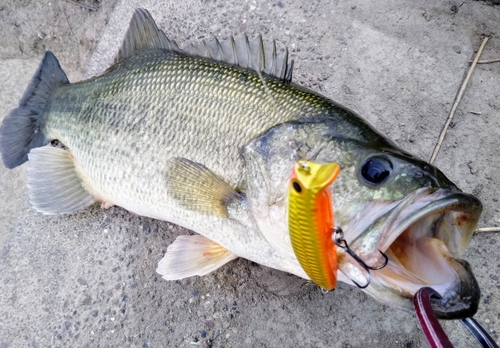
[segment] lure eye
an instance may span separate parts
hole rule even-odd
[[[385,181],[389,177],[392,172],[393,168],[393,164],[388,158],[384,157],[380,157],[371,157],[365,161],[361,168],[361,174],[364,179],[369,183],[374,185],[379,184]]]
[[[298,182],[294,181],[292,184],[292,185],[294,189],[297,193],[301,193],[302,192],[302,188],[300,184]]]

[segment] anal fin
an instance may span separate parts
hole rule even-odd
[[[214,271],[228,262],[239,257],[228,250],[207,238],[200,235],[194,235],[192,236],[178,236],[174,242],[167,248],[167,252],[163,258],[159,261],[156,272],[160,274],[166,280],[176,280],[197,275],[202,276]]]
[[[48,146],[32,149],[29,154],[29,158],[27,174],[27,182],[30,201],[35,209],[46,214],[58,214],[75,212],[88,206],[95,202],[95,198],[90,195],[85,189],[76,171],[73,159],[69,151],[59,148]]]

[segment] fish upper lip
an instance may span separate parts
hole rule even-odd
[[[457,259],[464,250],[473,234],[482,209],[482,203],[472,195],[447,189],[438,189],[424,188],[416,191],[411,195],[391,205],[390,209],[380,216],[352,241],[351,246],[368,264],[376,264],[379,257],[379,249],[389,256],[389,265],[384,269],[372,272],[372,285],[368,288],[368,292],[374,292],[376,288],[389,287],[393,292],[411,299],[415,292],[422,286],[434,287],[442,297],[440,301],[434,300],[432,304],[438,318],[449,319],[463,318],[475,314],[479,303],[480,289],[470,267],[467,262]],[[406,303],[398,303],[400,308],[412,310]]]
[[[471,237],[482,210],[482,204],[477,198],[469,194],[460,192],[453,192],[441,189],[427,195],[425,195],[425,191],[418,192],[414,200],[409,206],[403,205],[402,209],[398,206],[405,203],[403,200],[396,208],[396,219],[392,220],[391,224],[387,226],[379,245],[380,250],[385,251],[407,228],[431,215],[450,212],[461,213],[465,214],[458,217],[456,228],[462,230],[460,234],[462,240],[457,243],[452,243],[452,235],[444,236],[442,230],[435,230],[433,235],[428,237],[434,237],[445,241],[449,251],[454,257],[458,257],[463,252]],[[418,207],[422,198],[426,200],[430,200],[428,204]]]
[[[482,204],[477,198],[469,194],[461,192],[453,192],[447,189],[422,188],[396,202],[388,203],[380,209],[383,213],[372,218],[369,224],[364,223],[362,227],[358,226],[363,223],[362,219],[357,219],[354,224],[348,223],[344,230],[349,232],[348,240],[351,247],[362,256],[368,259],[374,254],[378,259],[378,250],[386,251],[392,244],[406,229],[414,224],[424,220],[429,216],[451,212],[465,214],[457,223],[456,227],[466,232],[458,234],[461,238],[460,243],[451,244],[449,235],[446,239],[441,230],[435,230],[436,235],[430,235],[430,237],[437,237],[448,243],[447,246],[454,257],[458,257],[463,252],[471,237],[482,210]],[[370,213],[364,210],[360,215],[369,220]],[[377,209],[370,206],[365,210]]]

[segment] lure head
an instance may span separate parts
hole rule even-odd
[[[332,163],[320,164],[310,161],[300,160],[295,164],[290,178],[290,182],[293,189],[292,193],[299,195],[303,194],[301,190],[304,189],[310,193],[315,193],[324,190],[331,185],[338,175],[340,171],[340,167],[338,163]]]
[[[295,254],[300,264],[311,280],[326,290],[330,290],[335,287],[337,280],[337,260],[336,249],[332,239],[332,230],[334,223],[332,207],[332,198],[330,186],[340,172],[340,166],[336,163],[319,164],[308,161],[299,161],[295,166],[291,175],[288,192],[288,227],[292,246]]]

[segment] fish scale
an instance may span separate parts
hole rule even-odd
[[[140,54],[110,70],[106,75],[73,85],[60,87],[47,114],[45,130],[48,137],[59,140],[71,149],[81,177],[93,193],[102,200],[133,210],[139,205],[149,201],[155,211],[162,210],[162,219],[173,219],[168,212],[172,207],[161,197],[168,196],[163,180],[150,181],[151,177],[162,178],[166,176],[167,162],[170,157],[185,157],[205,165],[229,182],[236,183],[241,177],[242,164],[238,149],[259,134],[262,129],[300,116],[304,109],[302,94],[293,86],[278,85],[272,76],[262,76],[266,80],[267,90],[254,72],[209,62],[202,59],[169,54],[163,51]],[[320,105],[325,103],[315,96],[309,100]],[[276,104],[280,105],[279,112],[270,113]],[[110,134],[117,141],[109,141]],[[92,98],[99,95],[97,103]],[[123,187],[122,182],[128,182],[127,187]]]

